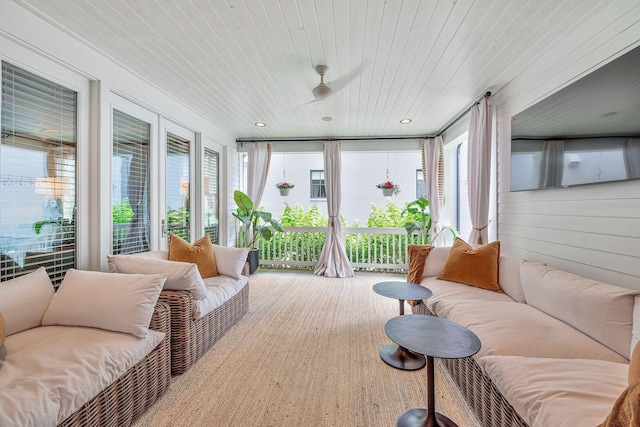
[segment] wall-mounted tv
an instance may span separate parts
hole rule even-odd
[[[640,46],[512,117],[511,128],[511,191],[542,189],[634,179],[640,178]]]

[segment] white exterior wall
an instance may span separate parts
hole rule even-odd
[[[504,253],[533,260],[546,262],[551,266],[602,281],[640,290],[640,185],[640,181],[588,185],[576,187],[535,191],[509,192],[511,117],[607,62],[640,44],[640,7],[633,1],[610,2],[598,15],[585,22],[576,23],[573,35],[551,49],[543,60],[537,62],[493,97],[497,112],[497,148],[498,236]]]

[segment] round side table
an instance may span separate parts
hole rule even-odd
[[[448,320],[433,316],[417,315],[395,317],[386,323],[385,330],[390,339],[413,352],[427,356],[427,378],[428,400],[427,409],[412,409],[405,412],[400,416],[397,423],[397,427],[419,427],[423,426],[458,427],[453,421],[444,415],[435,412],[435,397],[434,358],[462,358],[471,356],[479,351],[481,343],[476,334],[463,326]]]
[[[400,316],[404,315],[404,304],[405,300],[422,300],[430,297],[432,293],[428,288],[412,283],[395,281],[376,283],[373,287],[374,292],[385,297],[394,298],[399,300]],[[403,370],[417,370],[422,368],[427,364],[424,355],[414,353],[397,344],[390,344],[383,347],[380,351],[380,356],[383,361],[393,367]]]

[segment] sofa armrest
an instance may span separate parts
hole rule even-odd
[[[150,323],[149,328],[156,331],[162,332],[168,335],[170,334],[171,318],[169,305],[166,303],[161,301],[157,301],[154,310]]]

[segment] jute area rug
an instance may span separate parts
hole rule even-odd
[[[425,408],[427,404],[426,369],[410,372],[398,370],[385,364],[379,357],[379,349],[390,342],[384,331],[385,322],[399,314],[398,301],[378,295],[371,290],[374,283],[387,280],[404,280],[406,276],[361,273],[352,278],[334,279],[316,276],[309,272],[286,272],[263,270],[250,277],[250,312],[212,347],[204,357],[186,373],[173,378],[168,392],[136,422],[136,426],[393,426],[403,412],[412,408]],[[444,368],[436,362],[436,410],[446,415],[462,427],[480,426]]]

